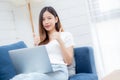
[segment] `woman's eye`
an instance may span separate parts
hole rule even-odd
[[[47,18],[50,19],[52,18]]]

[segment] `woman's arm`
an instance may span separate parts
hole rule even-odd
[[[73,45],[70,46],[66,48],[65,44],[61,38],[60,35],[61,31],[57,32],[54,32],[51,37],[52,39],[56,39],[58,42],[60,46],[62,53],[63,58],[65,63],[68,65],[72,64],[73,56]],[[69,36],[68,35],[68,37],[69,37]]]
[[[68,47],[66,48],[64,43],[61,39],[57,42],[59,42],[61,48],[62,54],[64,61],[67,65],[71,65],[72,64],[73,56],[73,46]]]
[[[34,46],[38,46],[38,45],[40,41],[40,37],[38,35],[37,37],[35,33],[33,34],[34,42]]]

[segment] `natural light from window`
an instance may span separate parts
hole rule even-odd
[[[111,10],[120,9],[120,0],[99,0],[100,8],[101,12],[106,12]]]

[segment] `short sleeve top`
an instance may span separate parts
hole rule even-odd
[[[62,53],[59,43],[58,44],[57,40],[53,40],[51,41],[47,44],[45,45],[48,53],[48,55],[50,59],[51,64],[65,64],[63,60]],[[72,46],[74,46],[74,43],[72,34],[68,32],[61,32],[60,37],[61,35],[61,39],[62,39],[64,43],[66,48]]]

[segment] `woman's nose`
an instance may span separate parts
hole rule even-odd
[[[50,21],[46,20],[45,19],[45,23],[48,23]]]

